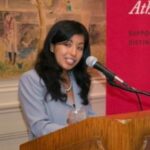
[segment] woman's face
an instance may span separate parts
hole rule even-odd
[[[68,70],[72,69],[73,68],[78,64],[81,59],[83,55],[84,43],[84,39],[83,35],[81,35],[75,34],[77,35],[73,35],[70,39],[71,40],[61,42],[54,45],[54,52],[56,60],[60,67],[62,67],[62,69],[67,71]]]

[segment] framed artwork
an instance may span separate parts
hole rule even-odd
[[[43,42],[48,30],[56,21],[64,19],[71,19],[79,21],[83,23],[87,28],[89,32],[90,36],[91,47],[92,55],[94,55],[103,63],[105,63],[105,27],[106,23],[105,18],[105,0],[75,0],[77,1],[69,0],[9,0],[2,0],[0,3],[0,79],[5,79],[18,78],[21,74],[29,69],[33,66],[35,60],[38,53],[42,47]]]

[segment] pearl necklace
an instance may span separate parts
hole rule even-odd
[[[72,85],[71,82],[68,88],[65,88],[65,92],[70,92],[72,88]]]

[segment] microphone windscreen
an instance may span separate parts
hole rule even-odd
[[[86,65],[90,67],[93,67],[97,61],[97,58],[93,56],[88,56],[90,57],[87,57],[86,61]]]

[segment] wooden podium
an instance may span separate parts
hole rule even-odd
[[[144,111],[142,112],[137,112],[125,114],[107,116],[103,117],[92,117],[57,131],[41,137],[23,144],[20,146],[20,150],[149,150],[145,148],[148,147],[146,143],[144,140],[146,136],[150,135],[150,111]]]

